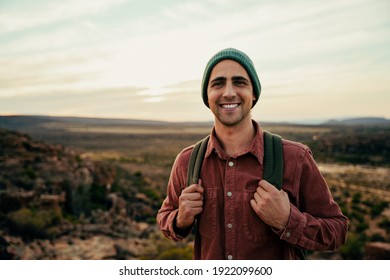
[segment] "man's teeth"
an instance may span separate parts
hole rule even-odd
[[[230,109],[238,107],[238,104],[224,104],[223,103],[222,108]]]

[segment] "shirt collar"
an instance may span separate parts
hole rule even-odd
[[[263,131],[259,125],[256,121],[252,120],[252,122],[256,132],[255,136],[252,141],[249,149],[242,154],[250,153],[254,155],[258,160],[261,165],[263,162],[264,152],[264,148]],[[214,151],[221,159],[225,159],[229,158],[222,148],[220,143],[217,137],[216,138],[215,125],[211,132],[205,156],[205,158],[209,157]]]

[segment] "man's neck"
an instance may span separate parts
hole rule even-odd
[[[215,122],[215,131],[218,138],[225,152],[230,156],[234,156],[241,153],[247,149],[248,149],[254,137],[256,132],[252,122],[251,118],[248,119],[235,126],[227,126],[220,123]]]

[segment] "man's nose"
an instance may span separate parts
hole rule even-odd
[[[228,82],[227,84],[226,82],[226,86],[223,94],[223,97],[228,98],[234,97],[236,96],[236,92],[234,88],[232,83]]]

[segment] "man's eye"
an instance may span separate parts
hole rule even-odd
[[[235,84],[239,86],[246,85],[246,82],[243,80],[237,80],[236,79]]]
[[[223,82],[221,81],[214,81],[211,86],[214,87],[219,87],[223,85]]]

